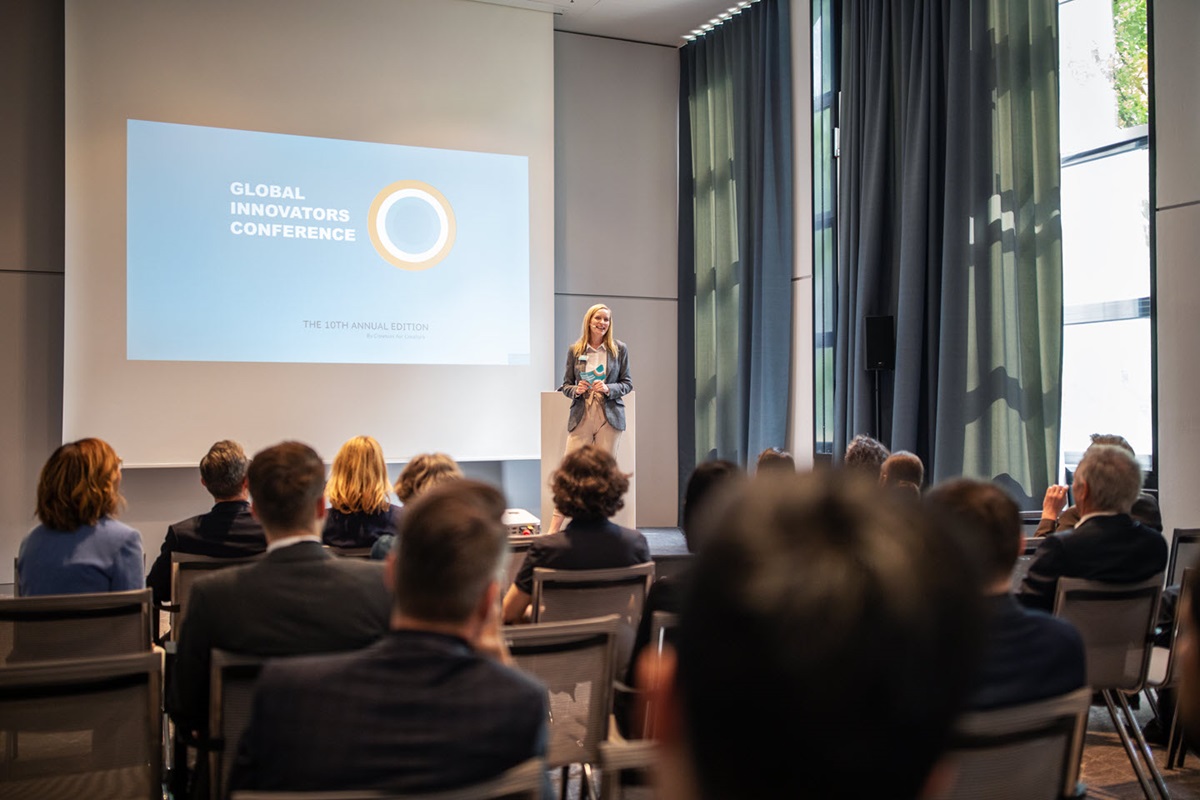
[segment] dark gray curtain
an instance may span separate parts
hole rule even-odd
[[[793,270],[792,99],[789,3],[785,0],[761,0],[696,41],[681,47],[680,116],[679,344],[680,348],[679,433],[681,478],[685,478],[697,461],[718,456],[744,463],[766,447],[785,445],[792,341],[791,278]]]
[[[843,4],[841,164],[834,449],[838,456],[855,433],[872,433],[895,449],[912,450],[923,458],[931,481],[961,475],[998,479],[1031,507],[1053,480],[1058,448],[1061,383],[1062,296],[1057,81],[1057,0],[858,0]],[[881,373],[882,430],[874,430],[874,375],[865,369],[864,317],[895,316],[895,371]]]

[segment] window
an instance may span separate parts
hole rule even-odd
[[[1150,244],[1150,222],[1146,0],[1059,0],[1061,191],[1064,307],[1061,463],[1070,470],[1077,464],[1093,433],[1118,433],[1129,439],[1145,469],[1152,469],[1154,448]]]
[[[834,0],[812,0],[813,199],[814,218],[813,265],[814,337],[814,448],[816,456],[831,455],[834,430],[834,376],[836,245],[837,239],[835,223],[837,197],[836,132],[835,105],[836,91],[836,37],[841,33],[835,17]]]

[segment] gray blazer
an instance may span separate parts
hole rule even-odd
[[[627,346],[620,340],[616,341],[617,351],[615,370],[610,353],[606,385],[609,392],[604,404],[605,416],[608,422],[615,430],[624,431],[626,427],[625,409],[622,397],[633,390]],[[559,391],[572,400],[568,421],[568,431],[573,431],[582,419],[585,411],[586,400],[584,396],[576,397],[575,388],[579,381],[578,359],[572,348],[568,346],[563,381]]]

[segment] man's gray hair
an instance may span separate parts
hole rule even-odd
[[[1075,473],[1076,479],[1084,482],[1087,486],[1087,498],[1090,510],[1129,513],[1140,494],[1142,486],[1142,472],[1139,464],[1127,450],[1117,445],[1094,444],[1087,449]]]

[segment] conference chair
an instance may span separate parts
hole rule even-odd
[[[361,790],[353,791],[305,792],[273,791],[236,791],[231,796],[231,800],[494,800],[498,798],[510,798],[514,800],[540,800],[545,775],[543,762],[539,759],[530,759],[487,781],[467,787],[433,792],[411,793],[393,793]]]
[[[204,745],[207,754],[210,796],[215,800],[225,796],[225,789],[242,735],[250,720],[254,690],[261,670],[267,659],[263,657],[235,653],[214,649],[211,653],[209,719],[209,739]]]
[[[615,800],[630,795],[654,797],[648,773],[655,763],[658,753],[658,744],[650,740],[636,740],[637,741],[602,742],[600,746],[601,800]]]
[[[533,542],[537,537],[532,535],[528,536],[516,536],[510,535],[508,539],[509,555],[499,594],[501,598],[505,597],[509,588],[513,584]]]
[[[137,798],[161,800],[163,793],[161,776],[162,720],[161,714],[162,652],[148,650],[142,653],[94,658],[33,662],[0,667],[0,732],[5,746],[0,758],[0,797],[75,800],[79,798]]]
[[[1073,622],[1084,640],[1088,684],[1102,696],[1119,737],[1146,797],[1153,798],[1155,788],[1164,799],[1170,796],[1126,698],[1142,690],[1148,672],[1163,574],[1159,573],[1148,580],[1135,583],[1117,584],[1070,578],[1059,578],[1054,611],[1056,615]],[[1131,730],[1137,745],[1129,735]]]
[[[1175,643],[1178,637],[1183,609],[1188,606],[1200,580],[1200,567],[1188,567],[1182,573],[1177,608],[1168,647],[1153,646],[1144,692],[1157,718],[1162,721],[1156,697],[1159,690],[1176,688],[1178,681]],[[1168,736],[1166,767],[1170,769],[1182,766],[1186,751],[1177,708],[1172,715]]]
[[[1173,535],[1168,565],[1166,586],[1181,585],[1184,569],[1200,565],[1200,529],[1193,529],[1175,528]]]
[[[160,605],[158,609],[171,613],[170,640],[176,643],[186,614],[188,597],[196,580],[217,570],[238,566],[254,562],[262,558],[262,554],[248,557],[222,558],[182,553],[172,553],[171,572],[172,599],[169,604]]]
[[[1014,707],[967,713],[956,722],[949,750],[956,776],[952,789],[938,800],[1059,800],[1078,796],[1078,779],[1092,691],[1086,687],[1067,694]]]
[[[0,598],[0,664],[108,656],[151,651],[151,620],[152,612],[151,589],[106,593]]]
[[[623,676],[627,668],[646,597],[655,576],[655,566],[653,562],[617,568],[590,570],[567,570],[534,568],[531,601],[533,623],[552,622],[594,618],[616,613],[620,618],[617,639],[616,674]]]
[[[611,614],[601,618],[566,622],[548,622],[505,627],[503,634],[516,666],[540,680],[547,689],[549,710],[546,762],[548,769],[561,768],[561,793],[565,798],[570,764],[583,764],[582,787],[587,796],[595,797],[591,768],[599,762],[599,746],[607,737],[612,705],[615,649],[620,616]]]

